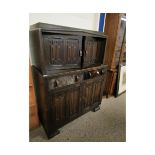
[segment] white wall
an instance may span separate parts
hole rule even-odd
[[[29,23],[30,25],[34,24],[38,22],[42,22],[52,24],[60,25],[64,26],[68,26],[72,27],[85,29],[98,31],[99,19],[100,14],[98,13],[30,13],[29,16]]]

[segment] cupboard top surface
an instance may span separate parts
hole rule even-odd
[[[76,28],[64,26],[54,25],[55,24],[40,23],[40,22],[33,25],[30,26],[30,30],[37,29],[41,29],[42,32],[50,32],[48,31],[58,32],[56,31],[61,32],[59,31],[66,32],[67,34],[71,34],[82,33],[84,36],[84,34],[87,35],[92,35],[104,38],[106,38],[106,36],[103,32],[99,32],[91,30],[88,30]]]

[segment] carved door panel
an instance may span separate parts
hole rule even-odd
[[[48,37],[44,37],[44,45],[45,53],[46,61],[48,61],[48,64],[55,65],[60,65],[65,64],[66,59],[65,61],[64,50],[64,41],[63,37],[59,36],[50,36]]]
[[[106,43],[106,39],[104,38],[90,37],[86,37],[85,40],[84,44],[83,57],[83,67],[95,66],[99,65],[103,63],[104,55]]]
[[[103,89],[103,80],[98,80],[100,81],[95,81],[94,84],[94,89],[93,100],[93,104],[100,103],[102,99]]]
[[[80,86],[77,86],[79,87],[75,87],[70,89],[66,92],[66,109],[67,119],[72,119],[76,117],[76,115],[77,117],[80,111]]]
[[[82,106],[81,104],[82,108],[82,111],[87,111],[91,108],[90,107],[93,103],[93,84],[94,84],[92,80],[91,82],[87,83],[87,82],[83,84],[82,89],[82,95],[81,93],[82,97]]]
[[[53,94],[52,99],[53,97],[52,102],[52,107],[51,105],[52,109],[52,118],[53,122],[52,122],[54,126],[58,127],[62,125],[65,121],[66,120],[65,115],[65,92],[63,91],[56,93]]]
[[[59,90],[58,92],[54,92],[53,90],[52,97],[52,107],[51,105],[52,111],[52,122],[54,126],[59,127],[63,125],[63,124],[71,119],[75,118],[79,114],[80,110],[80,85],[73,87]]]
[[[82,38],[80,37],[66,37],[65,42],[65,53],[66,63],[69,64],[76,66],[80,66],[81,62],[80,50],[82,50]]]
[[[85,41],[84,54],[84,59],[83,63],[84,67],[87,66],[89,66],[95,64],[98,60],[98,55],[99,53],[97,49],[98,49],[98,43],[96,39],[95,38],[87,37]]]
[[[45,58],[46,60],[44,61],[48,64],[45,64],[49,67],[47,68],[51,68],[51,67],[60,69],[67,68],[80,68],[81,60],[80,52],[82,44],[82,37],[72,36],[71,37],[63,35],[58,36],[60,35],[55,36],[53,35],[47,36],[45,35],[43,40],[44,42],[44,46]]]

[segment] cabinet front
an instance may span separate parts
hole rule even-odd
[[[57,69],[72,68],[80,68],[81,62],[81,57],[80,53],[82,44],[82,37],[77,36],[53,35],[44,35],[43,38],[44,45],[45,59],[46,65],[48,68],[49,69],[53,68]]]

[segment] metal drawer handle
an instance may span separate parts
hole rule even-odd
[[[54,82],[54,87],[58,87],[58,84],[56,79]]]
[[[78,82],[79,80],[79,76],[77,74],[75,77],[75,82]]]

